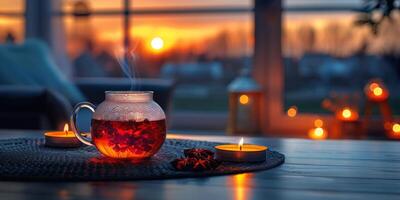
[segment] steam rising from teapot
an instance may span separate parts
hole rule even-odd
[[[135,48],[131,50],[119,49],[114,52],[115,56],[116,59],[122,71],[130,81],[130,90],[139,89],[137,88],[133,88],[138,86],[136,80],[135,65],[138,59],[137,55],[135,53]]]

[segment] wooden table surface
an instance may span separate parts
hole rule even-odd
[[[284,153],[287,161],[279,167],[266,171],[226,176],[164,180],[117,182],[59,182],[55,183],[37,182],[8,182],[0,181],[0,199],[62,199],[169,199],[173,200],[182,199],[199,200],[230,199],[242,200],[247,199],[321,199],[325,200],[330,199],[400,199],[400,143],[387,141],[353,141],[349,140],[335,141],[317,141],[298,139],[245,138],[248,143],[267,145],[272,149]],[[170,134],[168,138],[179,138],[229,142],[237,142],[239,138],[224,136],[199,136]],[[39,137],[41,133],[29,131],[0,131],[0,139],[23,137]]]

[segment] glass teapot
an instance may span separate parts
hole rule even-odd
[[[165,114],[162,109],[153,99],[153,91],[105,91],[105,100],[97,108],[92,104],[88,102],[84,102],[77,104],[71,117],[71,124],[77,138],[83,143],[87,145],[93,145],[104,155],[111,158],[141,160],[148,158],[155,154],[161,147],[166,137],[166,125]],[[91,139],[84,136],[79,132],[76,126],[76,120],[78,112],[82,108],[87,108],[94,112],[92,117],[90,133]]]

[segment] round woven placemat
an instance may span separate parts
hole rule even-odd
[[[135,164],[131,162],[108,159],[100,155],[94,147],[87,146],[78,148],[51,148],[44,146],[44,139],[23,138],[19,139],[0,140],[0,180],[6,180],[59,181],[63,180],[74,181],[94,181],[117,180],[133,180],[156,179],[178,178],[185,177],[200,177],[217,175],[230,174],[269,169],[278,166],[284,162],[284,155],[277,152],[271,151],[267,151],[267,161],[260,163],[232,163],[224,162],[214,170],[199,172],[186,172],[174,170],[170,162],[175,159],[183,156],[183,150],[189,148],[203,148],[214,150],[214,146],[220,144],[213,142],[186,140],[167,139],[159,152],[150,159],[139,164]]]

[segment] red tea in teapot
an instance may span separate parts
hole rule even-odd
[[[105,100],[98,105],[97,107],[88,102],[81,102],[76,105],[71,116],[71,125],[76,137],[84,144],[96,147],[104,156],[120,159],[131,159],[134,161],[139,161],[150,157],[156,153],[161,147],[166,137],[166,127],[165,114],[161,107],[153,100],[153,91],[105,91]],[[86,137],[79,131],[76,125],[76,121],[79,111],[84,108],[88,109],[93,112],[91,127],[90,137]]]
[[[140,160],[151,157],[153,155],[161,148],[166,136],[166,123],[165,119],[153,121],[150,121],[146,119],[142,121],[113,121],[92,119],[92,140],[99,151],[105,155],[114,158],[128,158]]]

